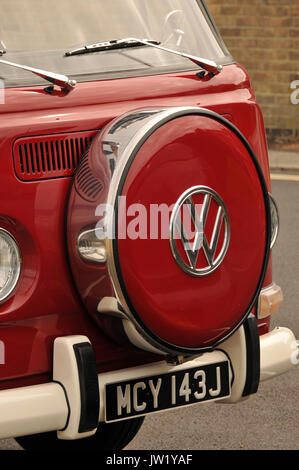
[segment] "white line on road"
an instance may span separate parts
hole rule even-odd
[[[299,175],[285,174],[278,174],[273,173],[271,174],[271,178],[272,180],[287,181],[299,181]]]

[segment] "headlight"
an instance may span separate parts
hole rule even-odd
[[[8,297],[12,293],[18,281],[20,273],[21,263],[21,257],[19,248],[16,241],[10,233],[3,229],[0,229],[0,301],[2,301]]]
[[[279,229],[279,217],[278,208],[275,200],[271,194],[269,194],[270,203],[271,217],[271,249],[272,249],[276,241],[278,235]]]

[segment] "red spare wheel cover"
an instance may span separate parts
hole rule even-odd
[[[181,352],[207,350],[229,336],[245,319],[253,306],[262,283],[269,252],[269,212],[267,190],[261,171],[254,155],[246,141],[234,126],[214,113],[202,110],[197,114],[180,115],[157,126],[130,155],[118,187],[118,196],[125,196],[127,208],[137,203],[147,210],[147,231],[135,225],[135,232],[139,230],[140,237],[133,239],[135,219],[119,213],[118,232],[123,224],[133,223],[131,236],[121,237],[117,235],[113,242],[113,256],[119,285],[126,303],[138,324],[146,335],[164,348]],[[174,207],[169,225],[170,235],[161,239],[161,227],[157,238],[149,215],[153,204]],[[190,210],[193,215],[191,226],[196,237],[177,229],[179,219],[184,222],[180,225],[184,228],[186,210]],[[141,215],[136,205],[136,215]],[[154,236],[149,236],[150,230],[154,231]]]

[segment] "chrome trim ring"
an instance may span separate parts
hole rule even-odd
[[[279,212],[278,207],[276,201],[273,196],[269,193],[270,204],[271,218],[271,243],[270,248],[272,249],[274,246],[278,237],[279,231],[279,221],[280,223]]]
[[[9,289],[8,289],[4,287],[3,292],[4,293],[0,293],[0,301],[1,303],[7,299],[12,293],[16,287],[20,277],[22,260],[19,246],[16,240],[10,232],[2,228],[0,228],[0,235],[1,237],[1,234],[4,239],[5,240],[9,239],[8,243],[13,243],[13,247],[15,254],[17,266],[16,270],[14,274],[14,278],[13,282],[9,287]],[[1,260],[1,255],[0,258]]]

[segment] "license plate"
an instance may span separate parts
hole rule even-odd
[[[106,384],[105,388],[106,402],[106,413],[105,422],[116,421],[140,415],[144,415],[155,412],[190,405],[201,402],[223,398],[230,395],[230,389],[229,366],[228,361],[221,362],[185,369],[163,374],[139,378],[132,380]]]

